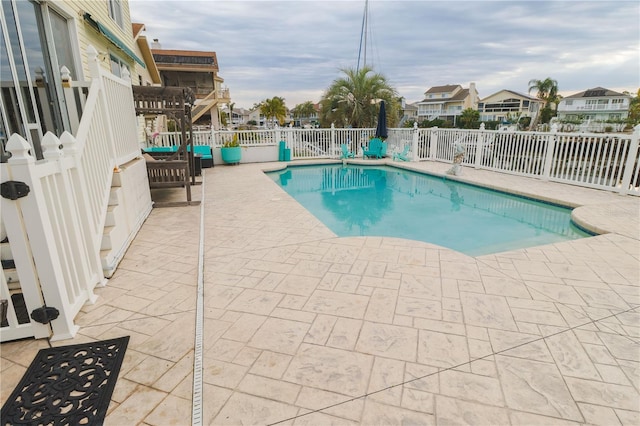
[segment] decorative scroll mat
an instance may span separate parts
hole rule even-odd
[[[99,425],[103,424],[129,340],[129,336],[114,339],[45,349],[40,350],[17,386],[0,411],[1,425]]]

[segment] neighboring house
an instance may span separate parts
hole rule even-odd
[[[513,91],[504,89],[486,97],[480,100],[478,104],[478,110],[480,114],[480,121],[487,121],[510,122],[517,120],[522,117],[530,117],[532,122],[543,105],[543,101],[539,99]]]
[[[250,111],[243,108],[234,108],[232,111],[231,121],[226,124],[230,128],[235,128],[239,126],[246,126],[249,120]],[[229,107],[225,106],[221,110],[225,115],[229,116]]]
[[[401,104],[402,112],[402,116],[399,125],[401,128],[406,121],[418,121],[418,107],[417,103],[410,104],[405,102],[404,97]]]
[[[425,92],[425,98],[421,101],[417,103],[418,109],[417,120],[430,120],[441,119],[451,121],[455,124],[458,116],[467,108],[477,109],[478,99],[478,93],[473,81],[466,90],[459,85],[449,85],[432,87]]]
[[[260,112],[260,109],[261,108],[257,107],[249,111],[249,121],[254,122],[256,126],[262,127],[265,125],[266,121],[266,117]]]
[[[557,116],[558,120],[575,121],[620,121],[625,120],[628,116],[631,96],[620,93],[601,87],[596,87],[563,98],[558,105]]]
[[[142,34],[146,29],[143,23],[132,23],[132,29],[136,47],[134,51],[144,62],[144,67],[136,63],[134,68],[138,78],[138,84],[142,86],[158,86],[162,85],[162,80],[148,42],[146,36]]]
[[[220,115],[223,105],[227,105],[231,102],[229,90],[222,88],[223,79],[217,74],[219,70],[216,52],[206,51],[174,50],[163,49],[155,38],[151,50],[162,79],[163,86],[191,87],[196,99],[195,106],[192,111],[192,122],[202,124],[208,122],[214,130],[221,127]]]
[[[3,148],[9,134],[19,133],[40,153],[40,143],[45,133],[50,131],[59,136],[64,130],[75,132],[78,123],[69,115],[74,113],[74,106],[66,105],[61,69],[68,72],[68,78],[75,82],[82,82],[90,75],[85,53],[89,44],[98,51],[101,65],[120,77],[127,68],[135,85],[139,81],[135,72],[136,64],[144,68],[144,62],[133,52],[135,46],[132,34],[127,0],[118,0],[78,2],[69,0],[64,1],[2,0],[2,11],[0,49],[1,74],[0,115],[0,136]]]

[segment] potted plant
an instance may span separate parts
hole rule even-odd
[[[221,153],[222,159],[225,163],[234,164],[239,164],[241,157],[241,147],[238,141],[238,135],[236,132],[231,139],[224,142],[221,148]]]

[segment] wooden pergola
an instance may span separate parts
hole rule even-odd
[[[195,164],[193,142],[193,134],[191,122],[191,113],[195,100],[195,96],[191,88],[185,87],[143,86],[132,86],[134,99],[135,109],[137,115],[165,115],[179,124],[182,138],[181,143],[176,153],[167,158],[169,160],[187,160],[189,171],[192,181],[192,185],[196,185],[195,172]],[[190,148],[186,149],[189,144]]]

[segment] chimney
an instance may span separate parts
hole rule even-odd
[[[161,45],[156,37],[151,44],[151,49],[162,49]]]
[[[473,108],[477,108],[478,100],[477,96],[477,92],[475,84],[475,82],[470,82],[469,89],[469,93],[471,98],[472,106]]]

